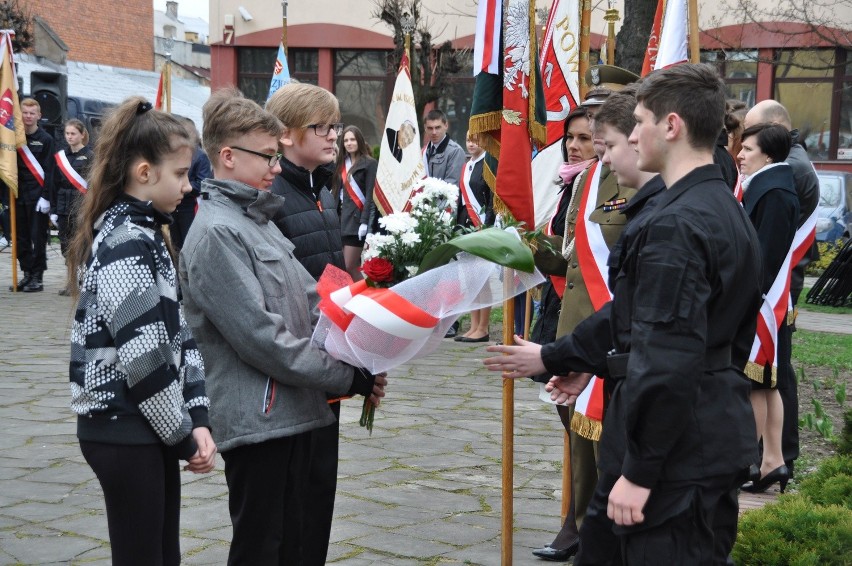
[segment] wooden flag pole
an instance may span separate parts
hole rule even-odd
[[[688,0],[689,41],[690,61],[692,63],[700,63],[700,46],[698,14],[698,5],[697,0]]]
[[[284,50],[285,56],[287,53],[287,14],[288,0],[282,0],[282,9],[283,13],[282,22],[282,45]]]
[[[17,292],[18,281],[17,272],[17,230],[16,207],[16,202],[17,196],[9,189],[10,231],[11,243],[12,276],[12,288],[13,292]]]
[[[514,379],[502,379],[502,495],[501,518],[501,566],[511,566],[513,554],[513,455],[514,441],[513,437],[514,417]],[[509,297],[504,301],[503,324],[503,344],[509,345],[514,343],[514,298],[510,296],[514,274],[514,270],[505,267],[503,280],[504,292],[504,297]]]
[[[590,65],[590,38],[591,8],[592,10],[591,0],[581,0],[580,7],[580,20],[579,71],[580,99],[583,100],[590,86],[586,84],[585,77],[586,72]]]

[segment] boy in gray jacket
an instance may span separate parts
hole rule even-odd
[[[293,245],[269,220],[285,202],[267,190],[280,169],[278,143],[282,130],[280,121],[234,90],[221,89],[204,106],[204,145],[212,164],[215,180],[204,181],[200,207],[180,254],[180,277],[186,315],[205,361],[213,433],[224,459],[233,532],[228,564],[299,564],[302,508],[310,503],[301,500],[309,458],[309,431],[334,421],[325,393],[370,395],[375,405],[383,395],[384,379],[335,360],[311,344],[311,334],[318,317],[315,281],[292,255]]]

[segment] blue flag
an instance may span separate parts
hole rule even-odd
[[[290,75],[286,55],[284,49],[283,43],[280,43],[273,74],[268,95],[267,100],[282,86],[290,82]]]

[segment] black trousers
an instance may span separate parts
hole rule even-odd
[[[304,509],[302,547],[302,566],[323,566],[326,561],[334,511],[339,453],[339,427],[340,401],[329,405],[336,418],[335,422],[328,426],[310,431],[310,443],[311,447],[308,483],[305,493],[307,504]]]
[[[58,233],[60,241],[61,255],[66,256],[69,244],[74,235],[75,229],[75,215],[58,215]]]
[[[19,199],[16,203],[16,226],[19,264],[22,271],[42,274],[47,268],[46,257],[46,250],[49,218],[47,214],[38,213],[35,209],[35,203],[25,203]]]
[[[97,476],[104,493],[113,566],[168,566],[180,564],[179,532],[180,492],[179,461],[162,445],[118,445],[79,441],[84,458]]]
[[[792,325],[782,324],[777,334],[778,346],[778,378],[777,389],[781,398],[784,413],[782,425],[782,455],[792,474],[793,468],[793,461],[797,459],[800,451],[798,421],[798,395],[795,371],[791,363],[792,349]]]
[[[741,473],[703,479],[695,482],[678,482],[664,485],[654,489],[644,510],[645,522],[633,527],[618,527],[607,516],[607,506],[609,494],[619,477],[601,472],[599,480],[580,530],[580,548],[574,560],[574,566],[656,564],[725,565],[736,536],[738,508],[736,488],[745,477]]]
[[[310,450],[311,432],[239,447],[222,453],[225,463],[225,474],[229,492],[229,508],[233,529],[233,535],[228,560],[228,565],[265,566],[288,566],[301,565],[303,498],[307,483]]]

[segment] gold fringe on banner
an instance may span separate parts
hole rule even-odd
[[[505,219],[509,219],[514,220],[514,217],[509,209],[499,196],[494,192],[493,203],[494,213],[501,216]]]
[[[493,193],[494,193],[496,186],[496,175],[494,171],[486,164],[485,164],[483,168],[483,178],[486,183]],[[496,200],[496,192],[494,197]]]
[[[502,119],[502,112],[488,112],[488,113],[471,116],[469,123],[469,130],[471,134],[478,135],[478,145],[493,157],[499,160],[500,154],[500,142],[490,133],[501,129]]]
[[[765,371],[764,367],[753,362],[749,361],[746,365],[744,372],[748,378],[759,383],[764,383],[764,375]],[[771,372],[771,387],[775,388],[777,380],[777,368],[772,365]]]
[[[599,441],[602,433],[602,423],[586,416],[575,410],[570,423],[571,430],[583,437],[593,441]]]

